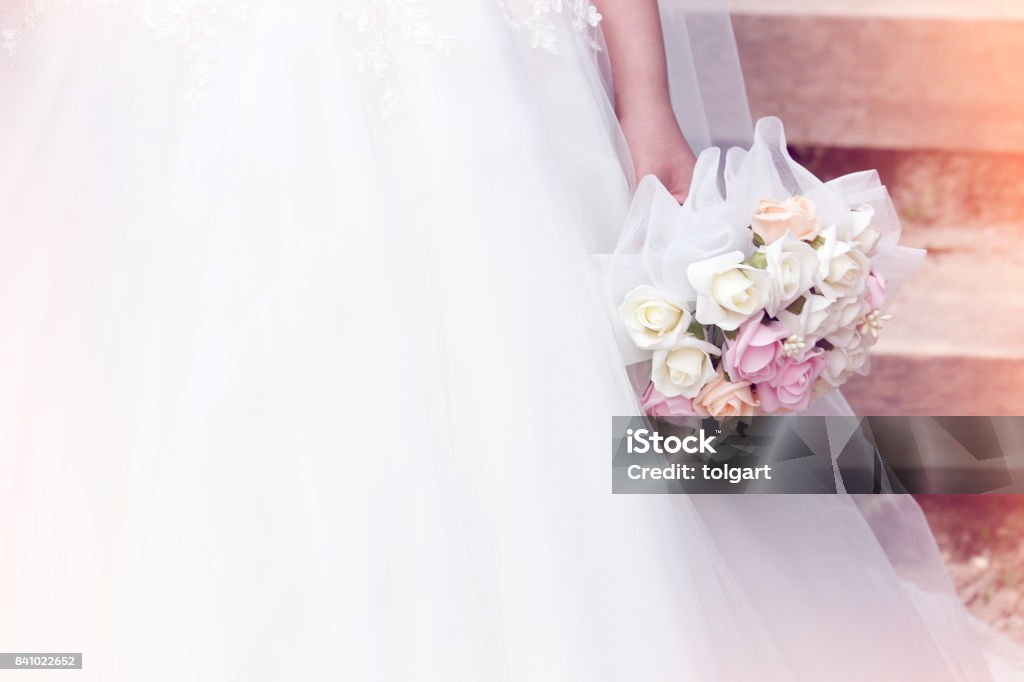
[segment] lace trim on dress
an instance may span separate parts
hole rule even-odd
[[[381,103],[382,116],[386,117],[401,108],[402,94],[398,82],[394,53],[396,40],[402,40],[431,48],[446,56],[451,54],[454,37],[434,30],[429,20],[429,11],[423,7],[422,0],[350,0],[344,4],[341,15],[362,38],[362,45],[353,50],[361,71],[374,75],[382,85]]]
[[[603,18],[596,6],[587,0],[495,0],[506,23],[514,29],[524,31],[528,36],[532,47],[544,50],[552,54],[559,54],[557,26],[554,17],[561,14],[568,14],[571,19],[573,29],[586,40],[588,45],[595,50],[602,49],[595,36],[595,31]]]
[[[401,108],[402,96],[398,81],[394,50],[396,42],[402,40],[429,47],[447,56],[452,52],[453,36],[435,31],[429,19],[429,12],[420,0],[347,0],[341,15],[363,38],[362,45],[355,50],[360,70],[376,77],[382,88],[381,101],[382,115],[386,117]],[[590,47],[596,50],[602,49],[596,38],[596,30],[602,18],[596,7],[587,0],[494,0],[506,25],[526,34],[532,47],[557,55],[559,51],[557,17],[568,16],[574,31],[585,39]]]
[[[64,7],[69,8],[74,4],[91,1],[98,5],[126,7],[153,31],[158,40],[169,40],[177,44],[189,66],[189,83],[182,98],[194,108],[198,106],[211,76],[216,58],[215,42],[218,36],[218,27],[225,16],[242,20],[252,0],[179,0],[156,2],[151,0],[40,0],[26,0],[21,24],[0,32],[0,48],[14,58],[27,35],[31,33],[41,19],[54,8]]]
[[[152,2],[138,2],[141,17],[144,23],[153,29],[158,40],[165,39],[177,43],[189,65],[190,82],[183,97],[193,108],[197,107],[210,80],[216,60],[215,44],[218,37],[219,18],[226,14],[239,21],[244,19],[251,0],[178,0],[170,3],[161,3],[160,11],[155,10]]]
[[[161,39],[176,42],[189,66],[189,84],[182,98],[193,107],[197,107],[211,78],[216,60],[216,40],[225,16],[243,19],[252,0],[23,0],[25,7],[20,25],[0,31],[0,48],[14,58],[27,35],[31,33],[43,16],[54,8],[86,3],[128,8]],[[424,0],[342,0],[341,15],[362,39],[354,51],[361,71],[371,74],[381,85],[381,110],[385,117],[401,107],[402,95],[398,82],[395,49],[399,41],[425,46],[447,56],[451,54],[454,36],[433,29]],[[558,19],[567,16],[574,31],[585,39],[591,48],[601,50],[595,33],[603,16],[589,0],[494,0],[506,24],[527,36],[531,47],[557,55],[559,51]]]
[[[25,36],[31,33],[42,16],[53,3],[46,0],[26,0],[22,20],[16,27],[0,30],[0,48],[12,57],[16,54]]]

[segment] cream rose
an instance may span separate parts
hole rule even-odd
[[[857,326],[854,324],[858,322],[869,312],[868,301],[864,298],[851,296],[838,299],[831,303],[830,310],[836,325],[841,329]]]
[[[745,255],[739,251],[735,251],[691,264],[687,272],[690,283],[698,293],[695,316],[698,322],[707,325],[716,325],[727,331],[735,330],[751,315],[763,309],[771,294],[766,271],[742,264]]]
[[[838,238],[836,229],[833,225],[822,232],[822,243],[817,252],[819,266],[815,278],[815,286],[817,290],[831,300],[835,300],[846,297],[859,297],[864,290],[867,278],[870,273],[870,261],[864,253]]]
[[[817,254],[810,245],[787,233],[780,238],[763,248],[766,262],[766,269],[771,287],[771,295],[766,307],[767,312],[773,317],[782,309],[791,304],[812,287],[818,264]]]
[[[720,370],[711,381],[707,383],[694,400],[693,409],[700,417],[710,417],[721,420],[734,417],[749,417],[754,415],[758,403],[755,399],[749,382],[729,382]]]
[[[841,236],[843,240],[855,244],[858,249],[867,255],[872,255],[882,234],[873,225],[875,211],[871,206],[864,204],[850,209],[850,221],[848,227]]]
[[[797,313],[789,309],[783,309],[779,311],[777,317],[789,330],[792,335],[802,340],[809,346],[815,341],[833,332],[836,328],[835,313],[832,307],[832,302],[823,296],[815,294],[805,295]]]
[[[669,398],[683,396],[691,399],[698,394],[707,382],[714,378],[715,374],[711,358],[720,354],[720,349],[689,334],[682,337],[675,348],[667,351],[663,350],[655,351],[652,358],[652,382],[657,391]]]
[[[841,335],[842,338],[830,337],[830,341],[842,342],[842,345],[836,345],[824,354],[825,364],[820,376],[820,380],[835,388],[839,387],[853,375],[858,373],[865,374],[868,369],[869,351],[870,345],[860,332],[853,331],[849,333]]]
[[[691,323],[691,315],[684,301],[675,296],[648,285],[642,285],[630,291],[619,308],[619,312],[624,325],[633,341],[639,348],[647,350],[667,350],[672,348]]]
[[[877,343],[877,336],[870,333],[865,333],[864,321],[862,317],[854,324],[847,326],[839,327],[826,336],[825,339],[830,345],[836,348],[852,349],[854,348],[866,350]]]
[[[811,241],[817,236],[820,226],[812,200],[802,196],[794,196],[780,203],[772,200],[760,200],[757,211],[752,220],[752,229],[767,245],[779,239],[788,232],[796,238]]]

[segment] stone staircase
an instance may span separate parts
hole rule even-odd
[[[788,138],[802,161],[824,179],[862,168],[878,167],[904,220],[904,243],[931,251],[922,271],[903,289],[892,310],[895,316],[877,347],[871,375],[850,381],[846,392],[858,414],[1024,414],[1024,1],[1010,0],[730,0],[738,44],[754,116],[777,115],[786,122]]]
[[[1016,0],[744,0],[731,0],[735,30],[754,115],[776,114],[785,120],[792,140],[807,144],[898,149],[965,149],[989,152],[1024,152],[1024,89],[1021,85],[1024,62],[1024,3]]]

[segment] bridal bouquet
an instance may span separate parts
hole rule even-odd
[[[708,149],[699,157],[689,198],[681,207],[653,176],[641,181],[622,238],[607,265],[606,274],[623,352],[645,411],[655,417],[691,415],[719,418],[806,410],[814,399],[841,386],[850,376],[868,372],[870,350],[890,315],[885,311],[896,289],[924,254],[898,245],[900,225],[886,191],[874,171],[857,173],[823,183],[788,155],[781,121],[771,118],[759,121],[751,150],[730,149],[722,163],[720,149]]]

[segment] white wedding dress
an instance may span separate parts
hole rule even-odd
[[[84,652],[83,672],[20,673],[28,679],[149,680],[884,680],[973,681],[1007,677],[1013,664],[976,633],[956,599],[919,512],[911,501],[822,496],[729,499],[610,495],[610,416],[637,412],[604,312],[590,254],[610,250],[628,207],[631,181],[603,83],[596,9],[580,0],[384,0],[115,2],[31,2],[0,4],[0,43],[13,57],[0,76],[0,650]]]

